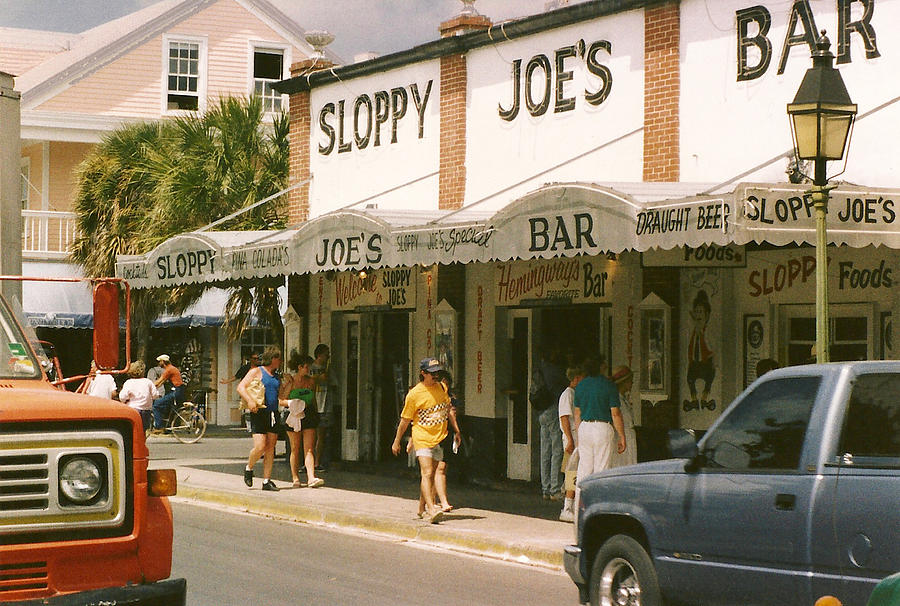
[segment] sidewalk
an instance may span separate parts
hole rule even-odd
[[[326,486],[315,489],[291,487],[288,463],[278,456],[273,471],[273,479],[282,490],[278,492],[262,492],[262,462],[256,463],[253,489],[248,489],[241,478],[246,459],[222,452],[228,458],[168,459],[151,458],[151,467],[175,467],[178,478],[178,499],[235,508],[254,514],[359,532],[363,532],[506,560],[562,570],[562,547],[573,541],[573,525],[556,521],[562,504],[543,500],[532,486],[501,485],[489,487],[456,483],[451,480],[448,491],[454,510],[446,514],[440,524],[429,524],[416,517],[419,485],[417,470],[404,467],[401,462],[380,463],[376,472],[354,463],[338,463],[322,475]],[[151,451],[167,446],[159,442],[169,438],[155,438],[150,441]],[[249,452],[250,439],[228,441],[245,443]]]

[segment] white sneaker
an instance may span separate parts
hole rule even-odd
[[[574,522],[574,513],[572,509],[563,508],[559,516],[559,520],[563,522]]]

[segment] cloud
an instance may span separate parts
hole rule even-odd
[[[77,33],[139,10],[160,0],[118,0],[114,3],[107,0],[0,0],[0,15],[2,15],[2,26],[52,31]]]
[[[317,0],[273,0],[273,3],[305,29],[326,29],[337,37],[329,48],[350,63],[355,55],[364,52],[374,52],[380,55],[401,51],[439,38],[439,25],[460,13],[463,4],[457,0],[433,0],[412,2],[408,0],[343,0],[339,3]],[[477,0],[476,9],[496,22],[543,12],[546,0]]]
[[[461,12],[463,4],[458,0],[270,0],[283,12],[305,30],[327,29],[337,37],[330,49],[349,63],[356,54],[372,51],[381,55],[401,51],[439,38],[438,26]],[[81,32],[108,21],[144,8],[160,0],[38,0],[0,0],[1,26],[68,32]],[[547,0],[476,0],[475,9],[497,22],[543,12]]]

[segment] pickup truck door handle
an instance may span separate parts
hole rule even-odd
[[[778,493],[775,498],[775,506],[777,510],[793,510],[795,505],[796,497],[792,494]]]

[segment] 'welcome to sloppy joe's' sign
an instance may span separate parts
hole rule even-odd
[[[596,258],[578,257],[501,263],[496,264],[494,273],[495,295],[495,303],[499,306],[514,306],[528,301],[553,300],[566,300],[572,303],[595,303],[609,300],[611,283],[606,258]]]
[[[370,270],[363,279],[357,272],[343,272],[336,274],[332,287],[333,291],[332,310],[339,311],[354,310],[358,308],[374,306],[400,309],[416,307],[416,272],[409,268]]]

